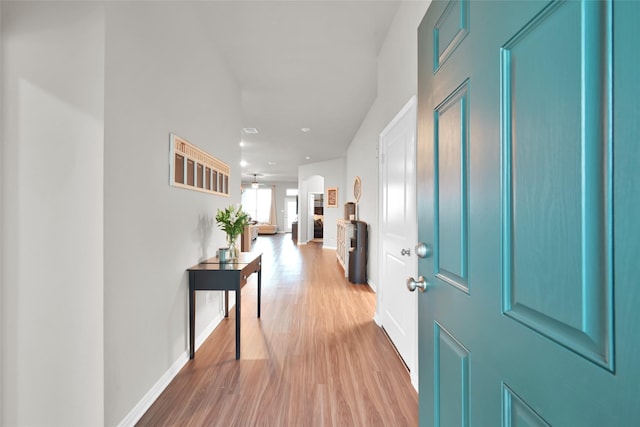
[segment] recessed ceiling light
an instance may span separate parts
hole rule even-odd
[[[309,132],[311,129],[307,127],[303,127],[302,129],[301,127],[301,131],[307,133],[305,132]]]
[[[241,160],[240,165],[242,167],[243,167],[247,166],[247,162],[245,160]]]
[[[245,146],[245,142],[244,141],[240,141],[239,144],[240,147],[244,147]]]
[[[276,162],[272,161],[269,161],[268,164],[269,165],[274,166],[272,165],[276,165]]]
[[[305,158],[306,160],[310,160],[312,158],[310,156],[306,156]]]
[[[243,131],[248,134],[257,134],[258,132],[259,131],[255,128],[243,128]]]

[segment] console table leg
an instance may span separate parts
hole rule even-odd
[[[257,310],[257,317],[260,318],[261,314],[261,270],[262,269],[258,270],[258,291]]]
[[[229,297],[229,292],[230,291],[226,290],[224,292],[224,317],[227,318],[228,316]]]
[[[194,282],[195,280],[194,273],[190,271],[189,278],[189,335],[189,342],[190,348],[189,353],[190,359],[194,359],[195,343],[195,337],[194,339],[195,331],[195,286]]]
[[[241,291],[239,288],[236,292],[236,310],[235,308],[236,316],[236,360],[240,359],[240,333],[241,313],[240,309],[241,301]]]

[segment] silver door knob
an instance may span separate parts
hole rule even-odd
[[[407,289],[412,292],[417,288],[422,292],[426,291],[429,284],[427,280],[422,276],[419,276],[417,280],[412,277],[409,277],[406,282]]]
[[[419,243],[415,245],[415,251],[416,255],[420,258],[427,258],[432,255],[431,254],[431,248],[426,244],[422,242],[419,242]]]

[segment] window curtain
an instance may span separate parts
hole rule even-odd
[[[276,206],[275,185],[271,185],[271,204],[269,218],[269,223],[273,225],[277,225],[276,210]]]

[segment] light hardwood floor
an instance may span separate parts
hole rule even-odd
[[[256,319],[256,279],[254,274],[243,290],[242,307],[241,359],[236,362],[234,350],[234,310],[216,329],[137,424],[145,426],[418,426],[418,396],[410,383],[409,374],[382,330],[374,323],[375,295],[368,286],[350,284],[344,277],[333,250],[322,249],[321,244],[295,245],[289,234],[271,236],[259,236],[251,250],[263,252],[262,318]]]

